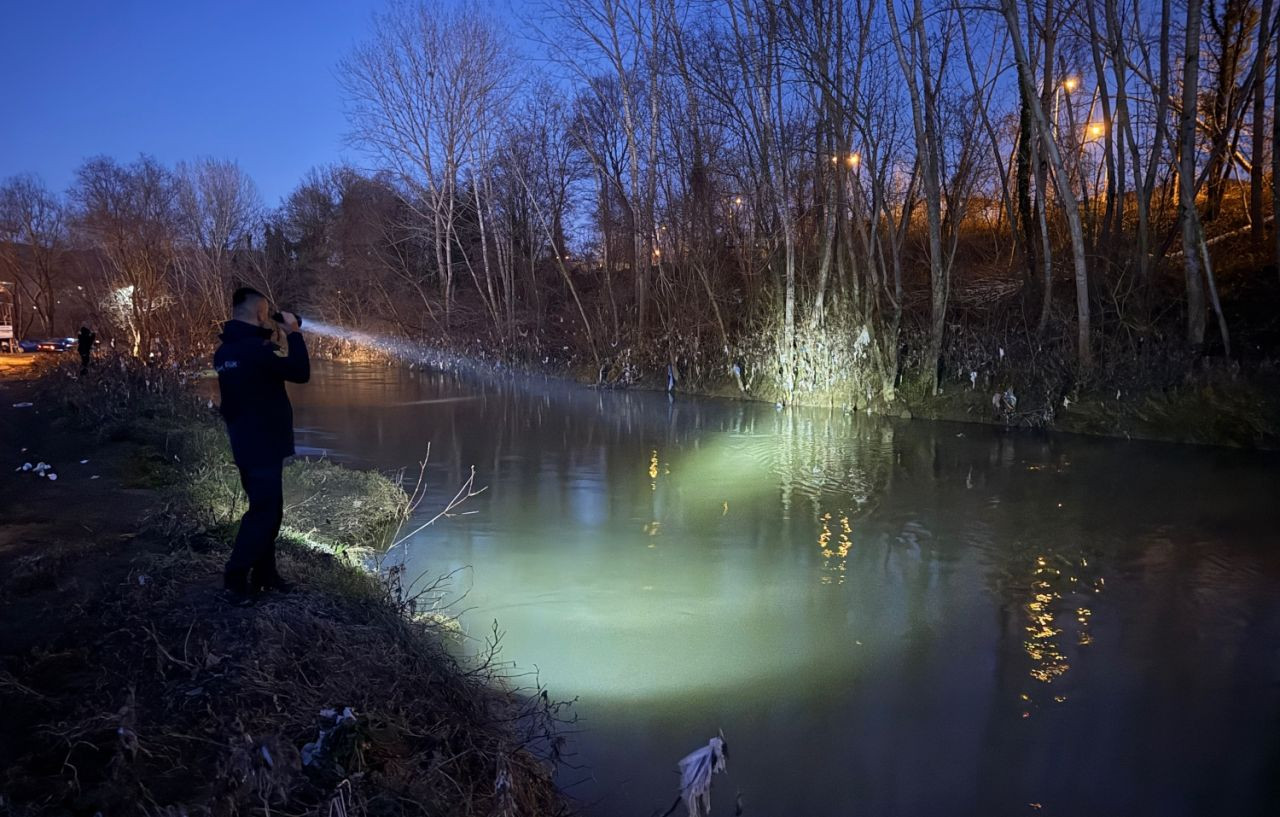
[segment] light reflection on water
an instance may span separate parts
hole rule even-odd
[[[418,536],[403,552],[412,573],[457,571],[468,629],[480,635],[495,617],[506,632],[504,657],[539,674],[558,697],[579,697],[583,732],[573,740],[589,770],[565,774],[594,814],[650,814],[671,802],[675,761],[722,727],[732,748],[729,774],[717,781],[717,814],[730,814],[737,789],[748,814],[1272,814],[1280,800],[1280,610],[1273,455],[1011,434],[969,426],[890,423],[828,411],[775,411],[773,407],[539,386],[462,385],[443,376],[392,369],[319,367],[311,386],[294,391],[301,442],[364,466],[411,466],[431,442],[429,480],[441,502],[477,467],[477,484],[489,488],[459,516]]]

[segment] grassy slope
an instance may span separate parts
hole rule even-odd
[[[123,367],[80,381],[61,370],[46,377],[41,404],[57,403],[85,426],[128,445],[123,473],[156,491],[145,532],[120,554],[87,544],[74,555],[80,572],[100,580],[94,591],[75,597],[57,568],[37,586],[46,598],[64,593],[62,613],[44,616],[41,635],[0,658],[0,702],[24,713],[4,740],[20,741],[2,781],[6,805],[14,814],[89,813],[245,814],[268,808],[289,813],[328,813],[331,801],[341,802],[349,814],[551,814],[563,810],[547,764],[538,757],[555,746],[555,707],[539,695],[517,695],[483,662],[457,659],[453,631],[435,615],[413,615],[416,600],[405,597],[394,574],[388,582],[363,571],[354,552],[382,541],[406,501],[402,490],[383,476],[351,472],[328,463],[299,463],[289,468],[291,535],[281,549],[282,571],[302,581],[302,591],[241,610],[225,605],[217,586],[239,500],[220,430],[180,376]],[[7,622],[34,604],[31,586],[8,582],[2,590]],[[326,729],[332,729],[312,763],[303,765],[303,750]],[[321,711],[349,708],[355,719],[338,723]],[[92,444],[89,430],[66,429]]]

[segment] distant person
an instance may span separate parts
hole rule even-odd
[[[221,411],[227,426],[233,456],[249,503],[225,569],[224,585],[235,603],[247,603],[255,592],[268,589],[286,592],[292,587],[277,572],[274,547],[283,516],[282,472],[284,459],[295,454],[291,406],[284,382],[307,383],[310,373],[309,360],[298,317],[286,311],[278,315],[287,339],[287,356],[277,355],[279,347],[270,340],[273,333],[266,297],[252,288],[237,288],[232,299],[232,319],[225,323],[214,358],[221,398]]]
[[[81,370],[81,374],[87,373],[91,359],[93,349],[96,339],[96,334],[86,326],[81,326],[77,337],[78,349],[82,364]]]

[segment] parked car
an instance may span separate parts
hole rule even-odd
[[[75,347],[76,343],[76,338],[58,338],[38,341],[36,347],[36,351],[61,353],[66,351]]]
[[[17,342],[19,349],[23,352],[29,353],[37,351],[39,343],[38,341],[27,339],[22,339]]]

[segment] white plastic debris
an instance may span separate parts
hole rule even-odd
[[[312,765],[322,760],[328,749],[327,745],[331,735],[343,725],[355,722],[356,718],[354,713],[350,707],[345,707],[341,715],[331,708],[322,709],[318,714],[321,718],[333,724],[327,728],[321,728],[316,741],[310,742],[304,745],[301,751],[303,766]]]
[[[83,459],[79,461],[81,465],[87,464],[90,461],[87,459]]]
[[[19,402],[13,404],[13,408],[23,408],[32,407],[34,403],[28,402]]]
[[[710,793],[713,774],[725,771],[727,755],[727,746],[721,735],[710,739],[708,744],[683,758],[678,764],[681,777],[680,793],[686,807],[689,817],[707,817],[710,813]]]
[[[998,351],[999,357],[1002,360],[1005,355],[1005,351],[1002,347],[998,347]]]
[[[971,390],[976,388],[977,372],[972,370],[969,374],[969,378],[971,383]]]
[[[1006,389],[1003,393],[999,392],[994,393],[992,399],[992,404],[994,409],[997,413],[1008,414],[1012,413],[1016,408],[1018,399],[1011,387]]]
[[[56,481],[58,477],[56,473],[48,473],[47,478],[51,481]]]
[[[96,480],[100,478],[99,475],[93,475],[89,477],[92,480]]]

